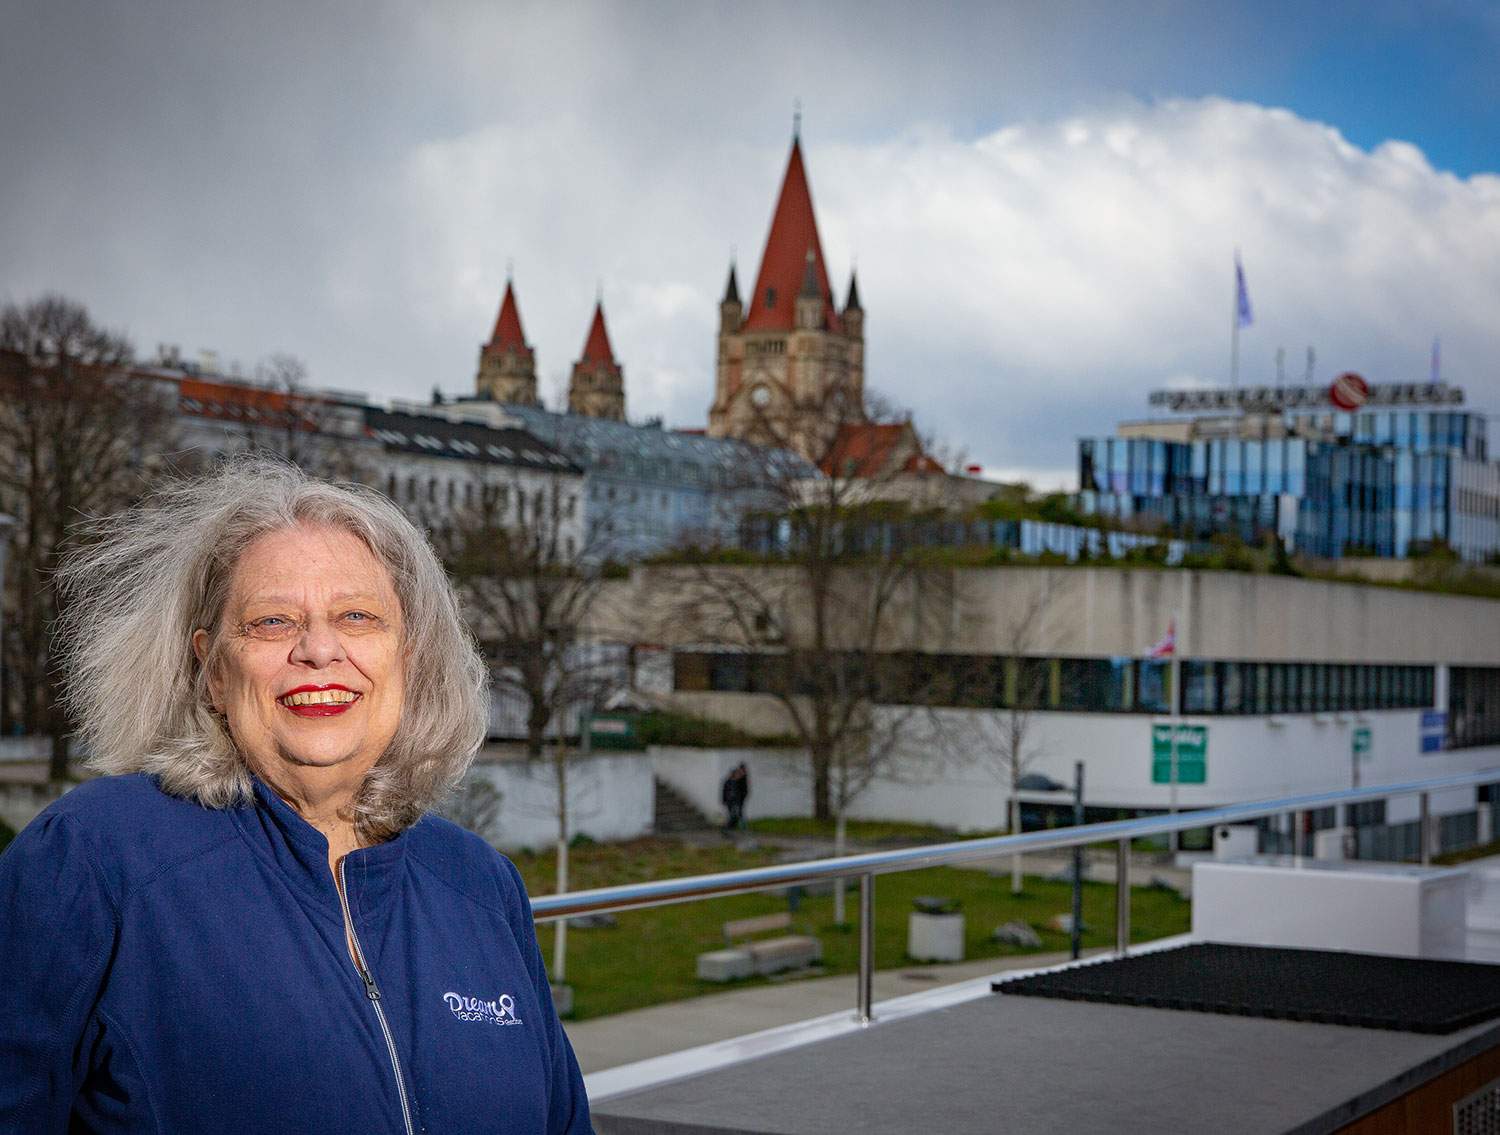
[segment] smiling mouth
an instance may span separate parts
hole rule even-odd
[[[348,710],[362,695],[344,688],[323,688],[292,691],[277,698],[277,702],[292,713],[302,717],[324,717],[338,715]]]

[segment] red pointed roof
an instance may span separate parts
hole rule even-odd
[[[601,364],[612,367],[616,364],[606,329],[602,307],[602,302],[597,302],[593,318],[580,362],[587,364]]]
[[[488,346],[500,348],[511,348],[524,353],[529,350],[525,341],[512,284],[508,279],[501,308]]]
[[[838,318],[834,308],[799,141],[794,140],[743,330],[792,330],[795,320],[796,298],[802,287],[809,250],[814,254],[813,270],[825,301],[824,328],[837,330]]]

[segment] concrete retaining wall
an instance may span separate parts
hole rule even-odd
[[[654,822],[654,790],[651,761],[642,753],[625,753],[572,758],[568,767],[570,832],[602,842],[635,838],[651,833]],[[557,786],[552,764],[545,757],[531,762],[516,758],[486,759],[484,753],[469,772],[469,779],[484,779],[501,794],[499,814],[491,837],[502,849],[550,847],[557,840]]]

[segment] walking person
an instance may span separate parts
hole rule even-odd
[[[724,780],[721,794],[728,816],[724,831],[728,832],[745,828],[744,807],[749,795],[749,780],[747,767],[742,761]]]

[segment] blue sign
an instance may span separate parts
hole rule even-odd
[[[1420,754],[1440,752],[1445,749],[1447,728],[1447,715],[1445,711],[1427,710],[1422,712],[1420,723]]]

